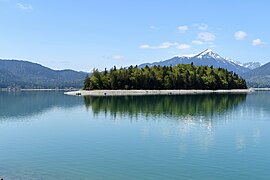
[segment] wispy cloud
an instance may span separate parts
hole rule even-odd
[[[252,41],[252,45],[255,46],[262,46],[266,44],[266,43],[262,41],[262,40],[258,38],[259,39],[255,39]]]
[[[247,33],[243,31],[237,31],[237,33],[236,31],[234,35],[236,40],[242,40],[246,38],[247,37]]]
[[[149,28],[154,30],[158,29],[158,27],[153,25],[152,24]]]
[[[113,55],[111,58],[111,59],[116,60],[124,60],[126,58],[124,56],[120,55]]]
[[[204,24],[199,24],[198,27],[199,30],[207,30],[208,29],[208,25],[203,23]]]
[[[142,44],[144,45],[140,45],[139,48],[144,49],[150,49],[152,47],[148,44]]]
[[[28,5],[20,3],[16,3],[16,6],[20,9],[24,11],[30,10],[34,10],[33,9],[32,5]]]
[[[182,25],[184,26],[178,26],[178,28],[177,28],[180,32],[184,33],[189,29],[187,25]]]
[[[146,49],[165,49],[169,48],[173,46],[177,46],[179,44],[175,42],[171,43],[173,42],[165,42],[159,45],[155,46],[154,46],[147,44],[140,45],[139,48]]]
[[[187,44],[181,44],[177,46],[178,49],[183,50],[190,49],[191,47],[191,45]]]
[[[192,44],[199,45],[205,44],[201,41],[199,40],[194,40],[193,39]]]
[[[210,42],[215,40],[216,38],[216,37],[213,33],[207,32],[201,32],[199,33],[197,38],[200,40],[207,42]]]

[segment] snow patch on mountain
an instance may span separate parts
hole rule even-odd
[[[264,65],[259,62],[247,62],[249,63],[244,63],[243,66],[244,67],[248,68],[253,70],[254,69],[261,67],[262,65]]]

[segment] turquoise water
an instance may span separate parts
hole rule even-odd
[[[121,97],[76,97],[63,95],[63,92],[28,92],[14,93],[0,92],[0,175],[4,180],[25,179],[151,179],[270,179],[270,93],[264,92],[245,95],[205,95],[171,96]]]

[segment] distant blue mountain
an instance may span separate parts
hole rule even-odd
[[[254,87],[270,87],[270,62],[269,62],[258,68],[252,70],[248,72],[243,74],[242,76],[247,80],[249,86]]]
[[[33,88],[72,88],[70,87],[78,88],[82,88],[84,79],[87,74],[84,72],[79,72],[72,70],[53,70],[49,68],[43,66],[39,64],[26,61],[14,60],[0,60],[0,88],[10,87]]]
[[[158,65],[165,66],[163,65],[168,66],[172,65],[173,66],[179,64],[189,64],[193,63],[194,65],[211,66],[216,67],[214,68],[219,68],[219,67],[227,69],[227,70],[235,72],[241,75],[242,74],[247,72],[255,68],[260,67],[260,63],[254,62],[250,63],[242,64],[239,62],[231,60],[232,59],[222,57],[218,54],[214,52],[210,49],[206,49],[206,50],[200,53],[195,55],[181,56],[179,57],[177,56],[167,60],[151,63],[147,63],[139,65],[139,67],[151,66]]]

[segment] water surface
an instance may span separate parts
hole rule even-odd
[[[270,179],[270,147],[269,143],[270,131],[270,93],[266,92],[255,93],[247,95],[232,95],[228,94],[208,95],[158,96],[101,97],[77,97],[63,95],[63,92],[26,92],[14,93],[0,92],[0,177],[7,179],[120,179]]]

